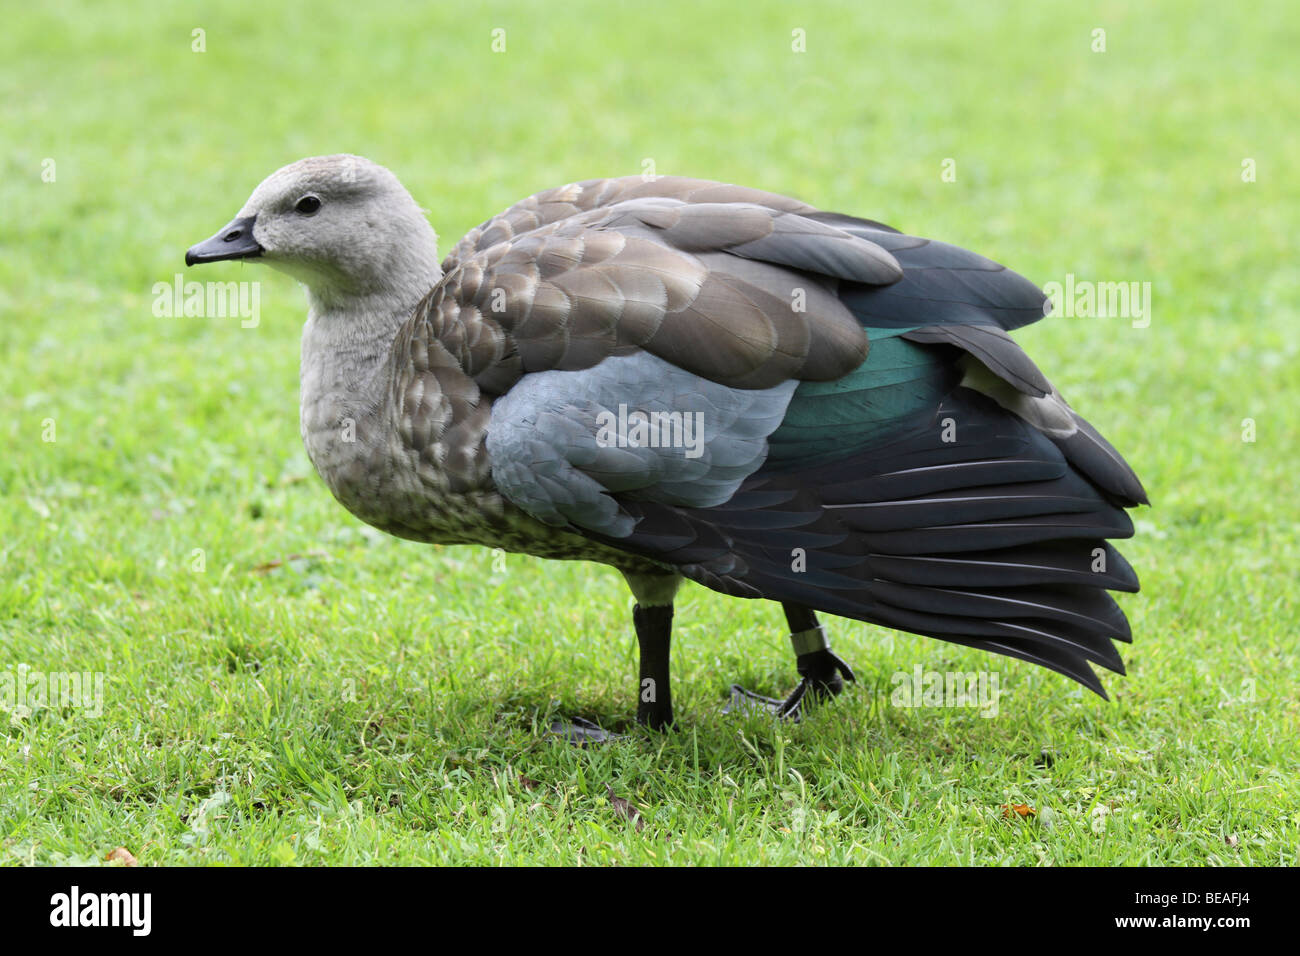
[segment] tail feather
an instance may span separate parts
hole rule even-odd
[[[1150,504],[1147,494],[1138,476],[1114,447],[1100,435],[1090,423],[1070,409],[1078,430],[1068,437],[1056,439],[1056,443],[1071,464],[1119,502],[1127,506]]]
[[[990,521],[872,533],[863,536],[867,546],[873,552],[900,555],[922,555],[1011,548],[1048,542],[1086,538],[1128,538],[1134,533],[1132,521],[1124,511],[1115,510],[1055,515],[1032,515],[999,521]]]
[[[995,551],[966,551],[956,554],[888,555],[888,576],[897,582],[932,587],[1014,587],[1038,584],[1077,584],[1132,592],[1138,589],[1138,580],[1129,563],[1109,543],[1094,539],[1080,544],[1067,541],[1053,541]],[[872,566],[883,565],[884,559],[872,559]]]

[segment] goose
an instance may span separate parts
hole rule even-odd
[[[640,176],[579,181],[536,193],[475,227],[439,262],[436,233],[413,198],[390,170],[357,155],[303,158],[267,176],[228,225],[187,251],[187,266],[229,260],[262,263],[300,280],[310,302],[301,349],[301,435],[315,469],[338,501],[357,518],[392,535],[418,542],[479,545],[548,559],[596,561],[621,571],[634,599],[632,618],[640,650],[636,721],[655,730],[674,725],[669,665],[675,594],[685,578],[726,595],[781,603],[800,681],[784,700],[733,688],[733,702],[792,718],[842,692],[854,672],[834,651],[819,613],[843,617],[1031,661],[1107,696],[1091,664],[1125,674],[1115,642],[1131,642],[1130,624],[1109,591],[1137,592],[1136,572],[1109,542],[1134,533],[1127,510],[1148,502],[1142,483],[1118,452],[1068,403],[1008,333],[1049,314],[1051,302],[1033,282],[971,251],[758,189],[692,178]],[[568,729],[601,740],[600,727],[574,722]]]

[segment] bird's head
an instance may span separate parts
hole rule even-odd
[[[187,250],[186,265],[238,259],[262,262],[292,276],[306,285],[314,304],[325,309],[368,299],[391,299],[413,306],[439,279],[436,247],[437,237],[413,198],[389,170],[364,158],[346,154],[306,158],[279,169],[259,184],[234,219],[210,238]]]

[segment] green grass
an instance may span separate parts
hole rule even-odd
[[[0,52],[0,671],[97,671],[106,675],[103,715],[43,706],[0,713],[0,863],[92,861],[123,845],[147,864],[477,863],[1296,864],[1300,827],[1298,759],[1297,326],[1298,99],[1292,63],[1300,26],[1286,0],[1252,5],[1248,16],[1205,2],[1048,9],[1042,4],[799,5],[492,3],[479,12],[380,1],[309,6],[294,14],[260,2],[190,8],[47,4],[6,16]],[[837,619],[834,640],[861,678],[853,691],[797,727],[720,715],[721,694],[733,678],[781,694],[796,680],[778,608],[689,588],[678,603],[674,675],[681,731],[582,752],[542,733],[552,713],[582,713],[616,726],[632,716],[635,659],[626,589],[611,570],[409,544],[367,530],[338,507],[312,472],[297,435],[297,341],[305,300],[285,276],[227,264],[200,278],[262,281],[262,321],[153,317],[151,287],[181,271],[184,248],[223,225],[265,173],[304,154],[361,152],[397,171],[450,245],[465,230],[524,194],[578,178],[657,171],[743,182],[971,247],[1044,283],[1065,277],[1152,282],[1155,315],[1148,329],[1117,319],[1053,318],[1017,336],[1061,389],[1135,464],[1154,500],[1125,551],[1142,575],[1143,594],[1122,598],[1136,637],[1108,704],[1033,666]],[[996,718],[968,709],[894,706],[891,676],[915,668],[996,672],[1004,691]],[[614,811],[606,786],[640,808],[641,830]],[[1003,819],[1006,803],[1033,805],[1036,817]],[[1107,52],[1091,52],[1093,28],[1107,30]],[[792,29],[806,30],[807,53],[791,52]],[[490,51],[495,27],[506,28],[506,53]],[[205,29],[206,53],[191,52],[193,28]],[[1257,182],[1241,181],[1245,157],[1257,161]],[[940,178],[943,159],[956,159],[957,182]]]

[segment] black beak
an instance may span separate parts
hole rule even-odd
[[[253,236],[255,215],[234,220],[214,236],[192,247],[187,251],[185,259],[187,266],[203,263],[234,259],[254,258],[262,255],[263,249]]]

